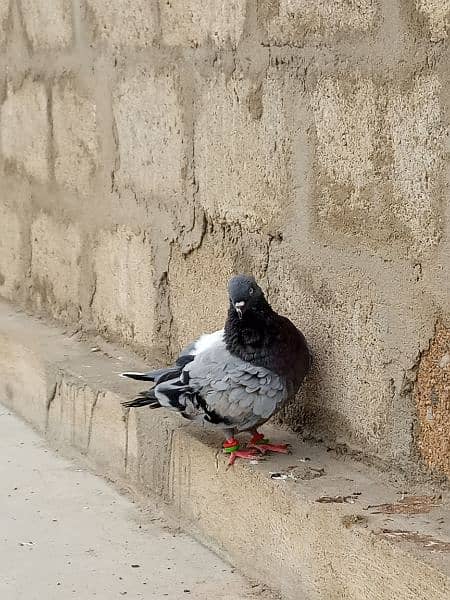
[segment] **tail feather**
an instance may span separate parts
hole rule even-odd
[[[141,392],[134,400],[122,402],[122,405],[126,408],[135,408],[147,406],[152,409],[159,408],[161,406],[159,402],[155,396],[153,388],[150,390]]]
[[[125,372],[121,373],[121,377],[131,378],[132,379],[142,381],[154,381],[155,377],[157,377],[159,373],[163,371],[163,369],[159,369],[161,370],[157,370],[144,373],[142,372]]]
[[[187,374],[183,375],[183,365],[193,359],[189,355],[186,360],[182,360],[180,364],[144,373],[136,372],[124,372],[122,376],[138,380],[154,382],[154,387],[149,390],[141,392],[137,397],[132,400],[123,402],[122,405],[127,408],[138,408],[147,406],[152,409],[163,407],[178,411],[185,416],[186,410],[186,403],[189,397],[191,391],[188,385],[189,378]]]
[[[181,368],[177,366],[173,367],[163,368],[143,373],[141,372],[127,372],[121,373],[121,376],[141,381],[159,382],[161,379],[166,380],[175,376],[179,375]]]

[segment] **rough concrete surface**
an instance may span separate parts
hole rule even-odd
[[[96,107],[94,102],[89,98],[76,92],[76,84],[72,81],[62,81],[53,88],[53,120],[55,147],[55,177],[57,182],[73,191],[78,191],[83,195],[88,195],[91,190],[92,179],[97,165],[98,144],[96,129]]]
[[[82,462],[65,459],[52,452],[31,429],[3,407],[0,411],[0,450],[2,458],[0,470],[0,553],[2,566],[0,573],[0,596],[5,599],[24,600],[90,598],[102,600],[125,597],[131,600],[143,598],[183,600],[187,597],[203,600],[214,598],[232,600],[257,598],[270,600],[271,596],[260,586],[249,583],[228,564],[165,520],[154,505],[139,508],[101,479],[90,473]]]
[[[199,118],[195,126],[194,157],[199,187],[198,199],[213,222],[239,223],[248,230],[276,232],[289,199],[289,155],[290,145],[283,107],[283,82],[275,69],[273,74],[269,72],[264,82],[246,80],[241,72],[235,72],[231,79],[223,73],[204,85],[198,106]],[[224,189],[229,190],[225,196]]]
[[[242,35],[246,14],[246,0],[208,0],[204,3],[200,0],[189,0],[182,2],[169,0],[160,2],[160,13],[163,41],[169,45],[178,46],[188,46],[197,47],[211,39],[217,46],[222,46],[228,43],[236,47]]]
[[[27,78],[19,89],[15,89],[12,85],[8,86],[7,95],[1,110],[2,134],[2,149],[5,159],[17,162],[18,166],[23,166],[28,174],[41,182],[46,181],[49,175],[48,166],[48,139],[49,127],[47,113],[47,95],[44,84]]]
[[[439,83],[435,78],[422,77],[413,82],[412,88],[389,85],[389,93],[385,86],[377,86],[374,80],[361,78],[354,82],[347,75],[339,80],[327,78],[319,82],[314,98],[315,118],[318,138],[317,157],[319,170],[323,173],[319,180],[320,193],[317,220],[318,225],[329,222],[329,237],[342,228],[345,233],[360,232],[361,237],[378,241],[389,241],[395,228],[397,236],[404,236],[412,246],[425,247],[436,245],[441,234],[440,203],[440,190],[435,188],[439,179],[433,176],[442,169],[444,158],[443,151],[444,135],[441,125],[441,110],[438,100]],[[429,136],[430,126],[435,131],[433,136]],[[390,194],[384,197],[383,192],[389,190]]]
[[[154,38],[157,33],[157,3],[144,0],[138,0],[132,3],[127,0],[87,0],[87,14],[86,27],[91,33],[96,41],[107,42],[117,46],[147,47],[152,45]]]
[[[205,231],[201,247],[194,253],[185,254],[176,245],[171,252],[171,268],[168,281],[170,292],[169,304],[171,317],[171,339],[175,347],[182,347],[206,331],[214,331],[223,327],[228,301],[224,292],[229,278],[237,269],[236,264],[242,265],[244,271],[253,272],[256,277],[264,278],[264,267],[267,263],[268,247],[261,240],[258,234],[247,232],[244,240],[239,225],[226,227],[226,231],[220,227],[210,227]],[[207,272],[203,271],[205,263],[209,265]]]
[[[31,226],[31,244],[32,248],[31,271],[31,276],[33,283],[33,300],[39,310],[45,303],[56,315],[63,312],[73,318],[77,317],[79,310],[77,299],[79,295],[80,274],[79,265],[82,241],[78,228],[71,223],[67,224],[57,221],[42,212]]]
[[[448,0],[342,0],[200,1],[60,0],[51,7],[43,1],[13,0],[0,3],[0,160],[1,188],[0,295],[29,310],[131,347],[144,357],[162,353],[168,361],[190,337],[223,324],[227,303],[225,284],[230,273],[256,273],[273,305],[302,328],[315,354],[314,370],[297,400],[281,414],[282,423],[302,436],[346,449],[388,471],[402,471],[413,479],[425,468],[440,478],[446,460],[444,434],[450,418],[444,411],[442,428],[435,431],[432,463],[421,455],[418,434],[422,414],[415,399],[420,359],[431,345],[437,323],[450,316],[450,227],[448,205],[448,147],[449,89]]]
[[[20,4],[21,10],[21,14],[24,24],[26,34],[32,46],[37,49],[54,49],[63,48],[70,45],[72,41],[72,4],[71,0],[55,0],[51,4],[45,0],[21,0]]]
[[[0,47],[2,47],[5,41],[5,26],[9,13],[9,2],[6,0],[2,0],[0,3]]]
[[[132,187],[138,194],[146,194],[150,204],[161,197],[170,198],[173,203],[179,202],[183,192],[184,151],[185,139],[181,109],[177,94],[177,75],[172,68],[156,74],[146,69],[139,69],[133,77],[125,78],[116,91],[114,99],[114,114],[119,142],[119,167],[115,175],[120,185]]]
[[[122,228],[114,234],[108,231],[100,233],[94,255],[95,291],[92,298],[92,308],[97,327],[100,331],[105,330],[112,334],[120,334],[121,338],[129,341],[134,340],[144,345],[151,346],[155,327],[155,291],[151,274],[151,263],[152,249],[151,244],[144,234],[138,234]]]
[[[3,225],[0,240],[0,285],[2,286],[3,292],[7,297],[12,297],[16,291],[20,286],[25,274],[26,262],[21,248],[24,225],[16,214],[5,204],[0,207],[0,221]]]
[[[447,39],[450,20],[450,4],[449,0],[416,0],[416,5],[419,11],[426,15],[429,20],[430,33],[430,37],[433,42]]]
[[[341,0],[331,3],[326,0],[317,0],[313,2],[306,0],[281,0],[277,2],[267,3],[269,7],[269,15],[268,26],[269,38],[272,43],[293,44],[301,43],[306,36],[335,35],[340,32],[347,35],[367,33],[373,28],[379,9],[379,4],[377,0],[364,0],[356,1]]]
[[[287,439],[292,445],[292,455],[273,457],[256,465],[237,465],[227,470],[227,459],[219,451],[221,439],[204,429],[185,424],[176,416],[160,411],[124,411],[119,402],[142,387],[116,376],[120,371],[131,366],[140,368],[139,360],[122,348],[101,342],[99,347],[79,341],[80,335],[49,326],[3,305],[0,315],[0,396],[5,404],[27,420],[57,448],[75,448],[103,473],[126,486],[138,497],[158,497],[182,526],[226,557],[247,575],[272,588],[287,600],[345,598],[349,600],[444,600],[450,592],[450,541],[448,496],[427,485],[405,487],[386,483],[386,477],[347,458],[339,458],[319,446],[299,442],[293,434],[268,428],[267,432],[273,440]],[[270,478],[274,471],[287,479]]]

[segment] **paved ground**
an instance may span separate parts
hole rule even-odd
[[[214,554],[186,535],[174,532],[159,514],[141,510],[101,479],[51,451],[33,431],[0,405],[0,600],[97,600],[130,599],[208,600],[269,599],[268,593],[258,588],[254,588]]]

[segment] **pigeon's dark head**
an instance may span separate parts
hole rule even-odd
[[[231,278],[228,284],[228,294],[229,292],[230,303],[238,315],[239,318],[242,319],[243,314],[250,310],[254,309],[264,300],[264,296],[263,292],[256,282],[256,281],[252,276],[238,275]]]

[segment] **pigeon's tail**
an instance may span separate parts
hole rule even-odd
[[[127,372],[121,373],[121,376],[141,381],[146,381],[155,382],[159,380],[163,376],[168,375],[172,376],[172,373],[176,375],[180,372],[180,367],[170,367],[168,368],[163,368],[147,372]]]
[[[154,389],[141,392],[136,398],[130,401],[123,402],[122,405],[126,408],[135,408],[147,406],[152,409],[159,408],[161,406],[154,393]]]

